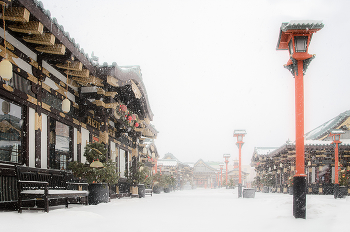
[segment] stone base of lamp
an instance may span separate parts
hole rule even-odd
[[[295,218],[301,218],[305,219],[306,217],[306,176],[294,176],[293,181],[293,214]]]
[[[238,198],[241,198],[242,196],[242,185],[240,182],[238,185]]]

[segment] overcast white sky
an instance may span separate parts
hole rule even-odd
[[[349,101],[350,97],[348,67],[350,63],[349,51],[350,19],[350,1],[329,1],[320,0],[308,1],[246,0],[242,1],[220,0],[185,0],[181,1],[151,0],[42,0],[45,9],[50,10],[51,14],[90,56],[92,51],[99,57],[99,64],[117,62],[118,66],[129,65],[140,65],[154,118],[153,123],[159,132],[156,144],[161,157],[168,152],[172,153],[183,162],[194,162],[201,158],[205,161],[223,161],[222,155],[228,153],[238,158],[238,152],[233,135],[234,129],[245,129],[247,133],[242,151],[242,158],[244,165],[249,163],[255,147],[272,146],[282,146],[288,139],[295,141],[294,88],[294,79],[289,71],[282,66],[288,61],[288,51],[276,51],[276,47],[281,23],[293,20],[323,20],[325,27],[314,35],[308,52],[317,55],[308,68],[305,78],[305,133],[343,112],[350,109]]]

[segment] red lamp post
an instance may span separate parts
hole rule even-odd
[[[337,199],[339,195],[339,184],[338,167],[339,162],[338,155],[338,143],[339,145],[341,143],[340,139],[340,135],[345,133],[345,132],[339,129],[331,131],[330,136],[333,137],[333,140],[332,144],[335,144],[335,174],[334,191],[334,198]]]
[[[220,181],[220,188],[222,185],[222,172],[224,164],[222,163],[219,164],[221,173],[220,176],[221,174]]]
[[[304,98],[303,75],[306,71],[307,67],[315,56],[308,53],[309,44],[312,38],[312,34],[322,29],[324,26],[321,21],[308,20],[304,21],[292,21],[288,23],[282,23],[280,30],[280,34],[276,50],[289,50],[290,59],[284,67],[290,71],[295,78],[295,101],[296,123],[296,172],[293,181],[293,214],[295,218],[306,218],[306,183],[305,166],[304,143]]]
[[[230,156],[230,154],[224,154],[223,157],[225,158],[226,170],[226,187],[228,183],[228,164]]]
[[[237,145],[239,149],[239,175],[238,192],[238,196],[239,198],[242,197],[242,188],[241,171],[241,149],[244,143],[243,140],[244,135],[245,137],[246,131],[244,130],[234,130],[234,137],[238,137],[237,138],[236,146]]]

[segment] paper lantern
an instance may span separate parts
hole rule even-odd
[[[8,81],[11,79],[12,79],[13,75],[12,70],[12,63],[7,59],[3,59],[0,63],[0,76],[1,76],[3,80]]]
[[[62,103],[62,110],[64,113],[68,113],[70,110],[70,102],[68,98],[67,98],[63,100]]]

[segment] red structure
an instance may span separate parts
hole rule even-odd
[[[224,164],[222,162],[220,165],[219,163],[221,173],[220,176],[221,174],[220,181],[220,187],[222,187],[222,172]]]
[[[244,143],[243,140],[244,135],[245,137],[246,131],[244,130],[234,130],[234,137],[238,137],[237,138],[236,146],[237,145],[239,149],[239,175],[238,192],[238,196],[239,198],[242,197],[242,188],[241,171],[241,149]]]
[[[310,62],[314,59],[315,55],[308,54],[308,50],[312,35],[314,33],[325,27],[321,21],[307,20],[305,21],[292,21],[288,23],[282,23],[278,42],[276,50],[289,50],[290,59],[284,67],[290,70],[295,79],[295,100],[296,122],[296,172],[293,181],[293,213],[295,218],[306,218],[306,183],[305,166],[304,143],[304,85],[303,76]]]
[[[338,151],[338,146],[341,142],[340,139],[340,135],[345,133],[344,131],[340,130],[333,130],[332,132],[331,130],[330,136],[333,137],[333,141],[332,144],[335,144],[335,174],[334,191],[334,198],[337,199],[339,194],[339,180],[338,167],[339,162]]]
[[[228,164],[230,156],[230,154],[224,154],[223,157],[225,158],[226,170],[226,187],[228,184]]]

